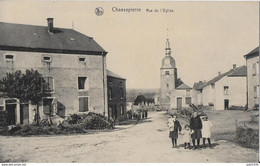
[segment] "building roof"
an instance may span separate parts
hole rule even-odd
[[[0,22],[0,49],[5,50],[29,51],[36,52],[66,53],[86,54],[97,55],[106,55],[107,52],[91,37],[85,35],[72,29],[60,28],[55,27],[53,33],[48,33],[48,26],[43,26],[29,25],[9,23]]]
[[[162,67],[160,68],[176,68],[176,64],[174,58],[170,55],[168,55],[164,57],[162,61]]]
[[[239,67],[234,69],[229,70],[229,71],[219,75],[215,77],[209,81],[205,83],[200,87],[199,88],[199,89],[203,89],[205,87],[209,85],[214,84],[218,81],[222,79],[222,78],[226,76],[235,77],[239,77],[243,76],[243,77],[245,76],[246,78],[246,74],[244,76],[245,71],[246,72],[246,67],[244,66]]]
[[[198,81],[200,82],[195,82],[193,86],[193,89],[197,90],[201,89],[199,88],[204,85],[204,82],[202,81]]]
[[[154,98],[156,95],[159,96],[159,91],[161,90],[157,89],[127,89],[126,92],[126,98],[128,102],[133,102],[135,100],[137,96],[141,94],[147,99],[154,99]]]
[[[247,75],[247,67],[246,66],[242,66],[238,68],[235,70],[235,71],[228,75],[228,77],[246,77]]]
[[[134,105],[138,105],[138,104],[146,101],[146,99],[143,95],[139,94],[141,95],[138,95],[134,102]]]
[[[259,46],[257,47],[248,53],[249,54],[244,55],[244,56],[246,59],[253,56],[259,56]]]
[[[188,90],[193,89],[184,83],[182,84],[175,89],[180,90]]]
[[[107,70],[107,76],[116,78],[125,80],[125,78],[123,78],[120,76],[116,74],[109,70]]]

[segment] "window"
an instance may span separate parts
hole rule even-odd
[[[50,87],[51,92],[55,91],[54,90],[54,81],[53,76],[44,76],[44,80],[47,82],[49,89]]]
[[[169,71],[165,71],[166,78],[169,78],[169,73],[170,75]]]
[[[224,86],[224,95],[229,95],[229,87],[228,86]]]
[[[53,113],[53,98],[44,98],[43,101],[43,112],[45,115],[49,115]]]
[[[256,75],[259,75],[259,62],[257,62],[256,65]]]
[[[124,116],[124,106],[122,104],[120,108],[121,114],[121,116]]]
[[[109,88],[108,97],[109,95],[109,100],[112,100],[112,88]]]
[[[42,61],[47,62],[51,62],[52,60],[51,56],[49,55],[43,55],[42,57]]]
[[[78,77],[78,90],[87,90],[88,89],[87,84],[87,77]]]
[[[191,104],[191,97],[186,97],[185,100],[186,104]]]
[[[166,87],[169,88],[169,84],[166,84]]]
[[[253,75],[256,75],[256,63],[253,63]]]
[[[123,88],[120,88],[120,91],[121,99],[124,99],[124,93]]]
[[[254,97],[257,98],[259,97],[259,86],[254,86]]]
[[[84,112],[89,111],[88,105],[89,105],[88,101],[88,97],[80,97],[79,100],[79,112]]]
[[[190,90],[186,90],[186,96],[190,96]]]
[[[14,61],[14,55],[8,54],[6,54],[5,57],[5,61]]]
[[[78,57],[78,61],[81,62],[85,62],[85,58],[83,57]]]

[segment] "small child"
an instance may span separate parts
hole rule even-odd
[[[210,139],[211,135],[211,133],[212,123],[209,121],[207,116],[203,116],[205,117],[202,117],[202,132],[203,144],[204,148],[206,148],[205,144],[206,138],[208,141],[209,147],[212,148]]]
[[[184,148],[187,149],[187,145],[189,150],[190,148],[191,138],[191,134],[193,134],[193,132],[190,128],[188,124],[185,125],[185,130],[182,131],[184,132],[180,133],[185,137],[183,137],[184,143]]]

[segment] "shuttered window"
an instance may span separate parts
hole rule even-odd
[[[54,90],[54,78],[51,76],[44,76],[44,79],[47,83],[52,93]]]
[[[186,104],[191,104],[191,97],[187,97],[185,98],[186,102],[185,100]]]
[[[89,105],[88,101],[88,97],[80,97],[79,100],[79,112],[84,112],[89,111],[88,105]]]
[[[78,90],[87,90],[87,83],[86,85],[87,81],[87,77],[78,77]]]

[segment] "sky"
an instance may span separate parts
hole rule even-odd
[[[259,45],[259,9],[258,2],[152,2],[98,2],[40,1],[36,2],[30,1],[25,1],[21,2],[15,1],[0,1],[0,22],[5,22],[47,26],[46,18],[50,17],[54,18],[54,27],[72,28],[72,23],[74,29],[88,36],[92,37],[108,52],[107,57],[107,68],[117,74],[127,79],[127,88],[160,88],[160,72],[161,62],[165,54],[165,49],[167,34],[170,41],[173,56],[175,60],[178,71],[178,75],[188,86],[193,86],[194,82],[210,80],[220,72],[225,72],[232,68],[233,64],[237,64],[237,66],[245,65],[246,62],[243,56],[255,48]],[[120,8],[140,8],[142,12],[112,12],[113,7]],[[105,10],[103,16],[96,16],[95,11],[96,7],[101,7]],[[146,9],[155,10],[168,9],[174,12],[146,12]]]

